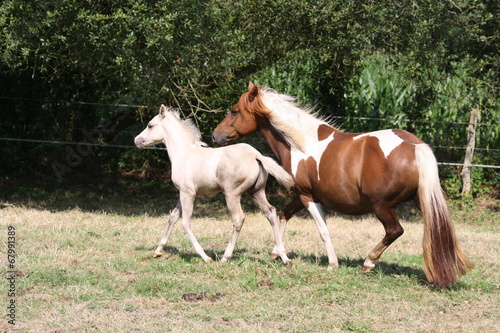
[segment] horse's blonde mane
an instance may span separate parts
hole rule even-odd
[[[201,140],[201,133],[196,125],[192,119],[186,119],[182,120],[181,118],[180,111],[167,108],[168,112],[174,116],[176,120],[178,120],[179,124],[185,129],[186,133],[193,143],[194,144],[198,146],[204,146],[202,147],[208,146],[206,143]]]
[[[268,118],[272,126],[281,133],[289,145],[304,152],[306,148],[306,137],[317,136],[317,129],[319,124],[324,123],[328,123],[321,117],[317,115],[315,107],[300,107],[296,100],[296,98],[285,94],[280,94],[269,88],[260,88],[258,97],[262,102],[267,110],[261,110]]]

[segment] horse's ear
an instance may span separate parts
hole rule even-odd
[[[159,114],[162,118],[165,117],[166,112],[168,111],[165,105],[162,104],[160,108],[160,110]]]
[[[248,87],[248,101],[251,102],[258,96],[259,90],[258,86],[254,85],[250,80]]]
[[[248,86],[248,91],[250,92],[255,86],[252,81],[249,81]]]

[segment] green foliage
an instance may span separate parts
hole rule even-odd
[[[312,99],[320,95],[319,89],[321,84],[320,80],[320,66],[318,57],[306,52],[298,51],[299,55],[294,53],[288,57],[277,62],[257,73],[253,82],[271,87],[277,91],[288,95],[295,96],[304,103],[309,104],[314,104],[318,101]]]
[[[466,61],[459,63],[451,63],[447,72],[433,65],[423,69],[413,61],[402,61],[384,54],[377,53],[367,57],[361,62],[360,73],[351,79],[347,88],[346,99],[348,106],[347,115],[355,118],[347,121],[346,127],[361,131],[378,129],[380,124],[367,120],[359,120],[354,117],[383,118],[390,120],[384,126],[403,128],[411,131],[428,143],[437,146],[465,146],[467,142],[466,127],[461,124],[445,124],[449,123],[468,123],[471,108],[479,108],[483,114],[480,122],[494,122],[499,115],[495,99],[490,101],[492,91],[485,88],[484,83],[476,80],[470,76]],[[477,132],[477,144],[484,148],[491,148],[500,145],[500,126],[494,125],[485,132],[481,126]]]
[[[293,0],[236,1],[171,1],[139,2],[131,0],[105,1],[64,0],[45,2],[6,0],[0,4],[0,72],[1,108],[5,114],[0,131],[0,136],[48,140],[82,142],[85,133],[111,120],[113,127],[99,138],[99,142],[131,143],[131,134],[123,132],[129,127],[147,120],[162,103],[182,109],[184,115],[194,118],[206,139],[225,113],[214,112],[228,109],[245,89],[249,80],[268,85],[280,92],[298,96],[301,103],[317,105],[325,116],[391,118],[397,121],[390,123],[352,119],[341,120],[345,131],[364,131],[388,127],[407,128],[434,146],[464,146],[465,128],[435,122],[467,122],[470,108],[479,108],[481,113],[479,135],[477,140],[478,146],[493,148],[500,146],[498,27],[499,6],[492,0],[428,1],[403,0],[399,2],[322,0],[305,1]],[[36,152],[24,143],[2,144],[2,151],[17,164],[25,163],[28,173],[40,160],[49,161],[64,159],[68,147],[52,148],[53,152]],[[115,169],[119,162],[123,168],[134,153],[126,152],[123,157],[110,150],[84,157],[89,164],[107,164],[103,169]],[[151,108],[127,108],[88,104],[78,102],[147,105]],[[2,162],[0,169],[15,172],[18,168]],[[459,153],[439,152],[457,162]],[[143,124],[129,129],[135,132]]]
[[[402,120],[408,120],[411,116],[410,112],[414,104],[416,92],[416,84],[410,80],[406,80],[397,69],[397,65],[393,63],[389,63],[389,58],[381,54],[374,54],[374,56],[365,58],[362,62],[362,71],[355,86],[347,90],[352,92],[346,94],[346,99],[352,103],[347,114],[353,117],[393,119],[394,123],[387,123],[387,126],[393,127],[406,128],[407,122],[399,122]],[[346,126],[354,131],[366,131],[380,129],[380,123],[363,119],[358,120],[354,118]]]

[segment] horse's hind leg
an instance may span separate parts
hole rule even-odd
[[[375,209],[375,214],[382,223],[385,229],[386,233],[384,237],[370,252],[365,260],[363,270],[367,272],[374,268],[383,252],[399,237],[403,234],[404,231],[396,215],[396,211],[394,207],[389,208],[381,208]]]
[[[264,189],[263,189],[253,194],[253,198],[270,223],[272,227],[275,239],[275,246],[273,250],[273,253],[280,257],[285,265],[291,264],[291,260],[287,257],[285,247],[284,247],[282,230],[280,230],[277,217],[276,210],[267,200]],[[284,234],[284,227],[283,232]]]
[[[153,255],[153,257],[159,257],[163,254],[162,253],[164,247],[167,243],[169,236],[173,228],[173,227],[178,220],[181,214],[182,208],[180,200],[172,211],[171,213],[170,213],[168,226],[165,233],[161,239],[160,242]]]
[[[235,195],[225,194],[226,202],[232,218],[233,226],[233,230],[229,242],[222,258],[220,262],[226,262],[232,255],[240,232],[244,222],[245,217],[240,203],[241,198],[241,194]]]
[[[190,219],[192,215],[195,196],[190,194],[181,193],[182,217],[182,225],[196,251],[202,258],[207,264],[213,260],[208,256],[206,254],[194,235],[191,229]]]

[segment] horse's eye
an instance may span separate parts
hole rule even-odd
[[[152,128],[154,126],[150,124],[149,123],[147,127],[150,128]]]
[[[230,111],[232,116],[235,116],[239,114],[239,111],[237,110],[232,110]]]

